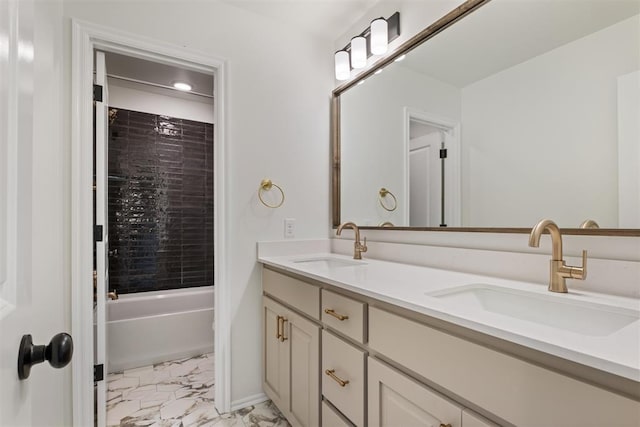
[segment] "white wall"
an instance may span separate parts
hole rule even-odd
[[[341,96],[341,217],[343,221],[352,221],[364,225],[377,225],[384,221],[390,221],[395,225],[408,225],[406,167],[408,149],[404,142],[405,120],[404,115],[405,107],[456,121],[461,118],[460,93],[459,89],[403,67],[401,62],[385,68],[383,72],[367,79],[365,83],[352,88]],[[397,197],[398,208],[392,212],[385,211],[378,202],[378,192],[381,187],[387,188]],[[385,201],[386,206],[393,204],[390,199]]]
[[[296,218],[296,238],[327,237],[329,221],[329,182],[330,160],[329,127],[329,95],[332,88],[332,43],[306,35],[287,26],[222,2],[172,1],[162,3],[162,7],[151,7],[148,1],[115,2],[111,1],[69,1],[64,3],[65,25],[68,31],[72,17],[164,41],[228,60],[226,121],[228,158],[226,162],[228,205],[222,208],[226,210],[228,243],[227,252],[231,298],[231,382],[232,403],[261,394],[261,271],[256,262],[256,241],[283,238],[283,218]],[[287,199],[281,208],[273,210],[260,205],[257,196],[258,184],[267,176],[284,189]],[[70,40],[69,36],[66,41],[67,53]]]
[[[618,228],[617,77],[638,69],[640,62],[640,18],[635,16],[462,88],[463,224],[481,227],[505,225],[520,227],[532,225],[542,217],[551,217],[562,227],[576,227],[587,218],[594,219],[603,228]],[[569,201],[572,209],[565,209]]]
[[[33,182],[32,205],[34,213],[42,213],[33,216],[32,250],[33,272],[33,313],[39,314],[34,319],[32,332],[34,344],[48,344],[53,335],[62,332],[71,332],[70,283],[70,180],[69,138],[65,137],[67,129],[66,101],[68,95],[63,88],[63,55],[62,3],[58,1],[35,2],[34,59],[34,97]],[[35,368],[28,380],[34,404],[32,411],[32,422],[34,426],[68,426],[72,424],[71,364],[62,369],[53,369],[46,363]]]
[[[120,108],[153,114],[164,115],[206,123],[214,123],[213,99],[191,95],[189,100],[179,96],[171,96],[171,90],[161,90],[167,94],[158,93],[158,89],[151,91],[147,85],[126,82],[116,79],[108,78],[108,102],[110,107]]]

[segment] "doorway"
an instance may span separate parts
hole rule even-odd
[[[74,424],[89,425],[94,422],[94,406],[98,411],[98,425],[104,425],[106,416],[100,403],[94,403],[92,389],[95,381],[103,384],[109,373],[108,360],[100,373],[100,363],[94,363],[93,292],[91,285],[95,270],[99,289],[97,301],[105,305],[108,288],[108,260],[117,258],[116,247],[109,248],[107,224],[108,210],[109,171],[106,153],[108,138],[113,137],[104,129],[96,131],[106,137],[101,146],[96,140],[96,165],[103,164],[102,171],[96,170],[96,213],[102,212],[104,217],[93,220],[93,150],[81,141],[91,140],[93,130],[93,94],[97,94],[94,79],[94,53],[100,51],[115,58],[122,57],[152,62],[157,70],[167,66],[184,71],[208,76],[214,82],[210,110],[215,125],[212,130],[213,146],[211,150],[215,164],[212,182],[205,189],[214,213],[211,228],[213,243],[213,265],[211,269],[205,268],[203,281],[210,279],[214,284],[211,301],[214,306],[216,333],[213,333],[211,322],[207,325],[216,350],[215,357],[210,354],[188,358],[191,364],[213,367],[209,360],[215,358],[216,395],[210,392],[208,397],[215,397],[215,406],[221,412],[227,412],[229,407],[229,323],[226,310],[228,295],[225,282],[224,241],[224,136],[224,61],[195,53],[162,43],[139,39],[134,35],[109,30],[88,24],[73,22],[72,81],[72,103],[75,119],[72,124],[72,213],[73,217],[72,268],[72,327],[80,356],[75,360],[73,389]],[[123,117],[133,110],[109,108],[107,100],[109,78],[104,82],[103,103],[96,98],[96,105],[103,107],[106,122],[117,119],[118,111]],[[107,308],[97,309],[95,336],[99,340],[107,335],[105,326],[99,323],[106,321]],[[180,287],[194,278],[182,262],[179,267]],[[130,76],[123,85],[123,76],[114,74],[110,77],[112,82],[120,77],[120,86],[145,84]],[[153,335],[144,328],[158,321],[150,321],[131,337]],[[178,289],[180,304],[186,304],[183,293]],[[161,113],[154,116],[168,117],[167,121],[172,125],[170,116]],[[148,84],[154,87],[155,92],[168,89]],[[105,399],[108,391],[105,385],[101,385]],[[96,266],[94,271],[94,243],[96,246]],[[204,297],[200,295],[192,300],[201,301]],[[201,310],[193,309],[194,314],[201,314]],[[96,107],[96,128],[99,122]],[[154,360],[150,366],[162,363]],[[102,205],[98,205],[98,198],[102,198]],[[160,125],[160,131],[169,129]],[[186,360],[184,353],[178,359]],[[106,261],[101,265],[97,264],[102,259]],[[102,230],[93,225],[103,225]],[[121,365],[122,375],[126,367]],[[150,116],[155,114],[139,112]],[[103,351],[108,347],[103,343]]]
[[[405,124],[406,169],[407,203],[407,224],[412,227],[456,227],[460,225],[460,159],[459,124],[452,120],[406,107],[404,116]]]

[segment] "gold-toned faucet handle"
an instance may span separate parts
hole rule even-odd
[[[581,268],[582,272],[580,279],[584,280],[587,276],[587,250],[583,250],[582,253],[582,264]]]
[[[367,252],[367,248],[368,250],[366,243],[367,241],[365,236],[363,239],[363,243],[361,247],[361,252]]]

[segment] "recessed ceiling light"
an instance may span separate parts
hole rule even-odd
[[[395,60],[394,62],[399,62],[405,59],[406,55],[404,54],[400,56],[396,59]]]
[[[188,84],[183,82],[175,82],[173,85],[174,88],[181,91],[191,91],[192,89],[191,85]]]

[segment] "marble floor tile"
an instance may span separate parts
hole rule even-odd
[[[214,354],[206,354],[201,356],[170,361],[108,375],[107,380],[108,391],[107,422],[108,427],[270,427],[291,427],[274,405],[269,401],[230,413],[220,415],[216,410],[214,404],[215,383],[214,376]]]

